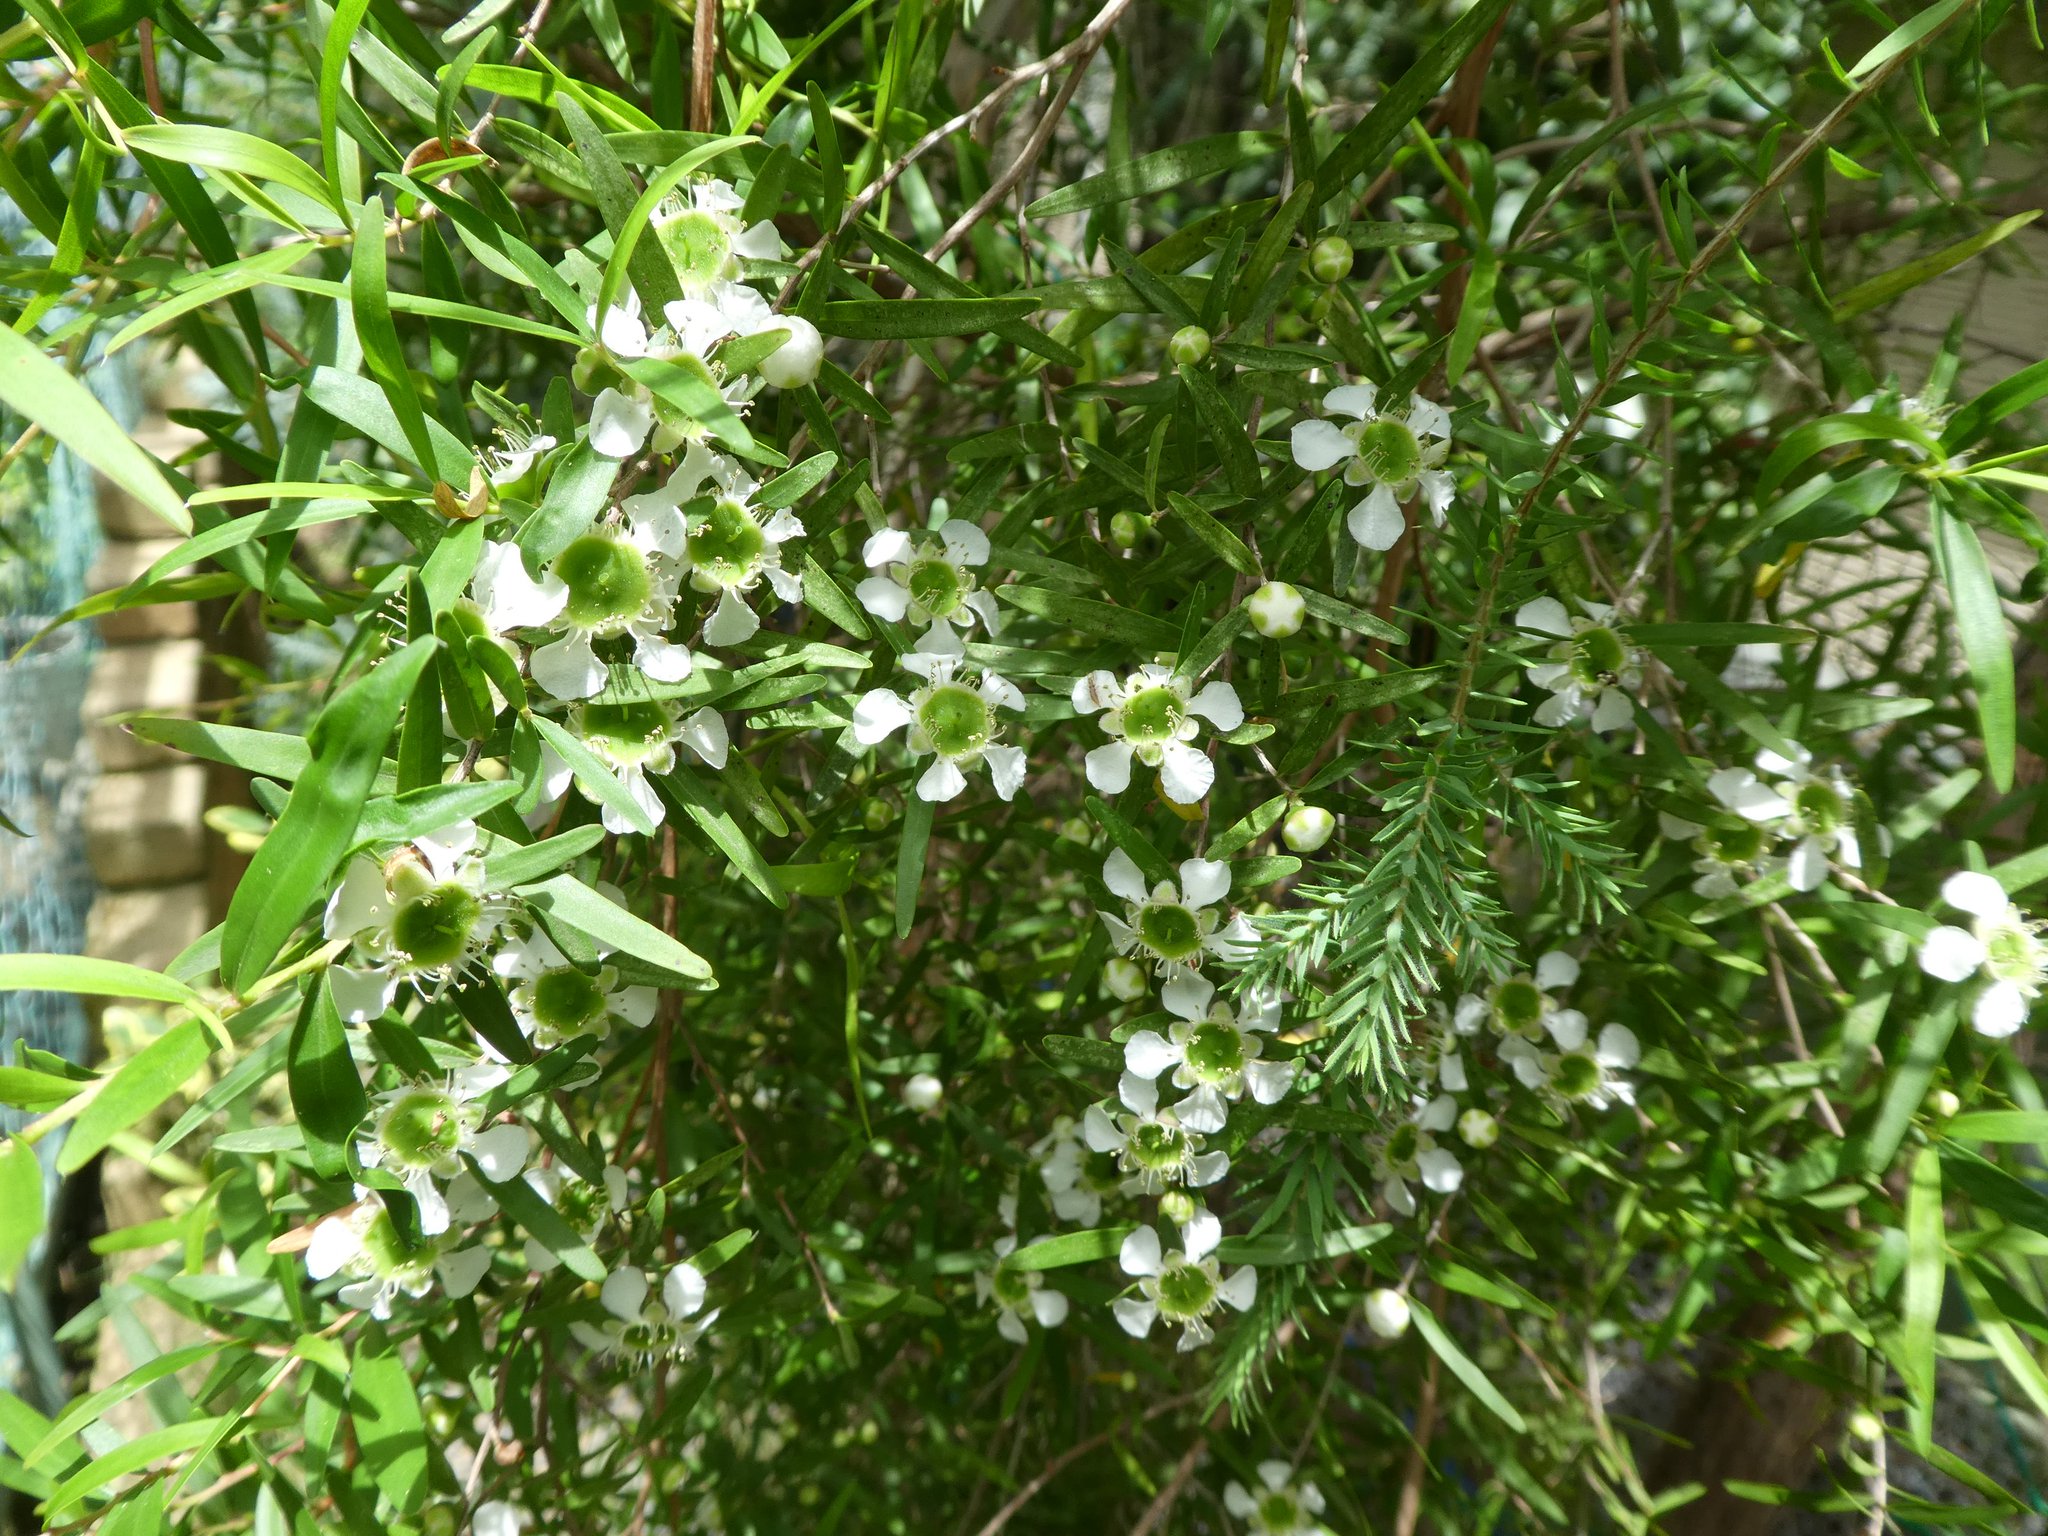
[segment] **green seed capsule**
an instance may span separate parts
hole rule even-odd
[[[1331,235],[1318,240],[1311,248],[1309,258],[1310,270],[1319,281],[1333,285],[1349,277],[1353,266],[1353,251],[1348,241],[1341,236]]]
[[[1211,337],[1205,329],[1197,325],[1188,325],[1177,330],[1171,338],[1168,345],[1169,356],[1176,364],[1191,365],[1200,363],[1209,354],[1211,347]]]

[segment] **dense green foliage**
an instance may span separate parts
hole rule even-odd
[[[2039,189],[2003,179],[2042,142],[2032,10],[1971,0],[1888,14],[1871,4],[1040,4],[679,7],[640,0],[23,5],[10,29],[0,189],[21,215],[0,357],[9,456],[65,444],[190,539],[80,617],[148,602],[234,598],[279,639],[268,679],[224,717],[134,720],[140,734],[252,774],[264,835],[223,923],[161,976],[63,957],[0,957],[0,984],[150,999],[164,1032],[99,1075],[33,1052],[0,1068],[0,1096],[64,1135],[63,1167],[154,1150],[166,1216],[105,1246],[172,1245],[77,1318],[171,1352],[70,1407],[0,1396],[0,1477],[56,1529],[425,1532],[1184,1530],[1651,1529],[1711,1497],[1612,1380],[1789,1376],[1838,1411],[1791,1486],[1742,1493],[1925,1526],[2004,1524],[2023,1500],[1958,1455],[1941,1406],[1957,1362],[1986,1362],[2014,1412],[2048,1413],[2048,1202],[2030,1178],[2048,1119],[2028,1055],[2048,945],[2011,898],[2048,881],[2043,691],[2013,650],[2038,582],[2034,414],[2048,366],[1965,365],[1965,322],[1912,346],[1945,273],[2000,271]],[[70,375],[153,347],[214,381],[200,448],[168,465],[128,441]],[[30,1148],[0,1152],[0,1260],[11,1272],[41,1219]]]

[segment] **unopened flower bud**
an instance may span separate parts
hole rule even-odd
[[[944,1096],[944,1085],[937,1077],[927,1073],[918,1073],[906,1080],[902,1086],[901,1096],[905,1105],[917,1113],[927,1113],[937,1108]]]
[[[798,387],[812,383],[819,374],[823,356],[823,338],[815,326],[802,316],[784,314],[776,319],[776,328],[786,328],[790,333],[787,339],[759,365],[760,372],[769,384],[779,389]]]
[[[1309,256],[1309,267],[1316,279],[1326,284],[1335,284],[1349,277],[1353,268],[1354,254],[1349,242],[1343,236],[1331,235],[1318,240],[1311,248]]]
[[[1319,806],[1299,805],[1289,813],[1282,826],[1282,839],[1290,850],[1297,853],[1312,853],[1322,848],[1332,836],[1336,823],[1332,813]]]
[[[1391,1339],[1400,1337],[1410,1326],[1411,1310],[1407,1299],[1396,1290],[1381,1287],[1369,1293],[1364,1302],[1365,1319],[1370,1329],[1378,1336]]]
[[[1474,1107],[1463,1112],[1457,1122],[1458,1135],[1467,1145],[1478,1150],[1489,1148],[1497,1142],[1499,1135],[1499,1125],[1497,1119],[1488,1111]]]
[[[1168,343],[1169,356],[1175,364],[1188,365],[1198,364],[1208,355],[1211,348],[1211,337],[1205,329],[1198,325],[1187,325],[1176,331]]]
[[[1249,595],[1245,605],[1252,627],[1260,636],[1270,639],[1283,639],[1295,635],[1302,627],[1306,613],[1305,602],[1298,588],[1286,582],[1268,581]]]
[[[1184,1225],[1193,1217],[1197,1209],[1195,1199],[1184,1190],[1175,1189],[1168,1191],[1161,1196],[1159,1204],[1160,1215],[1178,1226]]]
[[[600,380],[608,370],[603,354],[595,347],[585,347],[579,351],[572,365],[571,382],[580,393],[595,394],[601,386]]]
[[[1142,538],[1146,527],[1145,520],[1128,511],[1119,511],[1111,517],[1109,528],[1111,541],[1120,549],[1129,550],[1135,548]]]
[[[1867,1408],[1859,1408],[1850,1415],[1847,1424],[1848,1433],[1856,1439],[1868,1442],[1874,1442],[1883,1438],[1885,1430],[1882,1418]]]
[[[861,816],[864,827],[870,831],[881,831],[890,825],[895,818],[894,810],[887,801],[877,797],[869,797],[862,803]]]
[[[1113,997],[1126,1002],[1134,1001],[1146,995],[1147,985],[1144,971],[1138,964],[1125,957],[1113,957],[1105,963],[1103,974],[1104,987]]]
[[[1961,1107],[1960,1099],[1951,1089],[1938,1089],[1927,1097],[1927,1107],[1930,1113],[1938,1119],[1948,1119],[1958,1113]]]

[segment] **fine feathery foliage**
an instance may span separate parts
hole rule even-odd
[[[3,1036],[0,1273],[71,1378],[0,1381],[0,1523],[65,1532],[452,1533],[1711,1531],[1791,1508],[1866,1531],[2020,1527],[2048,1478],[2047,1104],[2033,1063],[2048,940],[2026,903],[2048,880],[2039,334],[2016,281],[2038,257],[2043,62],[2031,8],[1989,1],[1362,2],[434,0],[1,3],[0,572],[42,559],[39,487],[79,463],[161,527],[143,569],[50,627],[180,605],[227,681],[200,710],[123,719],[157,753],[211,766],[221,905],[183,952],[0,956],[0,989],[95,998],[106,1051],[78,1062]],[[162,1209],[86,1243],[54,1188],[96,1161]],[[132,438],[103,402],[124,370],[170,403]]]

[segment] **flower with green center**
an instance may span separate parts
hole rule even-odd
[[[1114,1317],[1127,1334],[1143,1339],[1160,1319],[1183,1329],[1178,1347],[1184,1353],[1210,1341],[1215,1334],[1206,1320],[1221,1305],[1243,1312],[1257,1299],[1257,1273],[1247,1265],[1224,1277],[1213,1253],[1222,1236],[1220,1221],[1209,1212],[1198,1208],[1181,1228],[1182,1248],[1168,1251],[1154,1227],[1140,1226],[1125,1239],[1118,1254],[1121,1269],[1136,1279],[1138,1295],[1118,1298],[1113,1304]]]
[[[1156,1083],[1126,1071],[1118,1083],[1122,1111],[1113,1113],[1103,1102],[1088,1107],[1082,1122],[1082,1136],[1092,1151],[1116,1156],[1119,1168],[1128,1176],[1123,1187],[1130,1193],[1156,1194],[1173,1187],[1199,1188],[1215,1183],[1229,1171],[1229,1157],[1224,1151],[1204,1152],[1204,1134],[1222,1130],[1223,1114],[1208,1115],[1200,1105],[1183,1115],[1192,1099],[1178,1108],[1161,1108]]]
[[[1169,982],[1199,968],[1207,958],[1229,965],[1243,964],[1257,936],[1241,915],[1223,924],[1216,905],[1229,893],[1231,875],[1228,863],[1192,858],[1179,865],[1177,882],[1165,879],[1148,888],[1144,874],[1121,848],[1112,851],[1105,863],[1102,877],[1109,891],[1127,903],[1123,919],[1101,912],[1118,955],[1150,959],[1159,975]]]
[[[764,219],[748,226],[741,217],[745,200],[725,181],[709,178],[692,181],[668,194],[654,215],[651,230],[668,255],[685,297],[700,297],[740,275],[740,258],[775,261],[787,250],[773,223]]]
[[[468,971],[493,941],[514,903],[489,889],[473,823],[460,822],[418,839],[381,860],[362,854],[353,859],[323,912],[323,935],[328,941],[349,940],[350,950],[329,967],[329,984],[338,1010],[345,1022],[361,1023],[381,1015],[390,1006],[400,984],[408,981],[431,996]]]
[[[705,643],[725,647],[743,642],[759,630],[761,623],[744,598],[765,581],[781,602],[794,603],[802,599],[801,579],[784,567],[783,544],[804,534],[803,523],[791,510],[759,508],[751,501],[758,487],[735,460],[695,442],[660,491],[641,498],[678,519],[684,535],[678,555],[694,590],[719,597],[702,630]]]
[[[1515,614],[1516,627],[1555,638],[1542,661],[1525,663],[1530,680],[1552,694],[1535,711],[1535,723],[1557,729],[1585,717],[1595,732],[1615,731],[1634,719],[1634,698],[1642,683],[1643,654],[1613,627],[1615,609],[1610,605],[1579,598],[1582,613],[1574,616],[1557,598],[1543,597],[1526,604]]]
[[[1941,925],[1924,939],[1917,956],[1921,970],[1941,981],[1972,984],[1971,1024],[1978,1033],[1995,1038],[2013,1035],[2027,1019],[2042,992],[2048,989],[2048,937],[2044,937],[2044,924],[2026,918],[1991,875],[1966,871],[1951,875],[1944,883],[1940,896],[1946,904],[1970,915],[1970,926]]]
[[[685,747],[701,762],[715,770],[723,768],[729,755],[729,736],[722,717],[708,705],[681,719],[677,705],[665,700],[645,699],[612,702],[596,699],[577,706],[569,715],[568,727],[606,766],[652,825],[660,825],[666,810],[648,775],[664,775],[675,767],[677,746]],[[543,801],[551,804],[565,793],[576,774],[559,755],[543,742],[540,775]],[[620,835],[637,830],[616,805],[600,800],[602,823],[608,831]],[[597,800],[586,785],[584,793]]]
[[[1110,1154],[1092,1152],[1077,1121],[1064,1114],[1055,1120],[1051,1130],[1029,1149],[1057,1218],[1091,1228],[1100,1222],[1104,1198],[1119,1191],[1119,1183]]]
[[[1233,1480],[1225,1485],[1224,1506],[1237,1519],[1244,1522],[1250,1536],[1319,1536],[1326,1530],[1318,1518],[1327,1504],[1313,1481],[1295,1479],[1291,1464],[1282,1460],[1261,1461],[1256,1470],[1259,1487],[1253,1491]]]
[[[316,1283],[338,1275],[345,1279],[337,1297],[344,1306],[367,1312],[380,1321],[390,1320],[393,1302],[401,1295],[416,1299],[429,1295],[437,1280],[448,1296],[459,1299],[472,1293],[490,1266],[490,1250],[481,1246],[460,1247],[447,1238],[431,1238],[413,1250],[405,1248],[383,1205],[366,1189],[357,1185],[355,1205],[324,1219],[315,1226],[303,1258],[309,1275]]]
[[[1450,1130],[1458,1118],[1458,1102],[1447,1092],[1427,1100],[1417,1100],[1409,1119],[1389,1132],[1380,1141],[1374,1155],[1374,1174],[1380,1181],[1381,1194],[1393,1211],[1402,1216],[1414,1215],[1418,1205],[1407,1181],[1418,1180],[1432,1193],[1449,1194],[1461,1186],[1464,1172],[1455,1154],[1437,1143],[1437,1136]]]
[[[1691,866],[1695,875],[1691,888],[1695,894],[1712,901],[1731,896],[1759,874],[1773,838],[1765,826],[1732,815],[1705,825],[1667,811],[1659,811],[1659,829],[1666,838],[1690,841],[1694,858]]]
[[[564,1164],[555,1163],[527,1168],[523,1180],[580,1236],[590,1240],[618,1221],[632,1204],[629,1175],[615,1163],[604,1164],[599,1185],[585,1182]],[[525,1256],[529,1269],[540,1274],[550,1273],[563,1262],[557,1253],[529,1235],[525,1241]]]
[[[703,1274],[691,1263],[677,1263],[662,1278],[658,1299],[645,1271],[633,1266],[623,1266],[609,1273],[600,1290],[600,1304],[608,1316],[598,1325],[577,1318],[569,1324],[572,1335],[595,1353],[625,1357],[645,1365],[661,1359],[676,1361],[689,1359],[719,1313],[702,1311],[708,1292]]]
[[[979,1304],[996,1306],[997,1330],[1003,1338],[1021,1347],[1030,1341],[1025,1319],[1027,1313],[1044,1329],[1058,1326],[1065,1321],[1070,1307],[1064,1294],[1046,1287],[1044,1272],[1013,1267],[1007,1262],[1019,1246],[1014,1232],[1000,1237],[992,1247],[996,1263],[989,1269],[976,1271],[975,1281]],[[1027,1247],[1049,1240],[1043,1236],[1034,1239]]]
[[[1379,552],[1393,548],[1407,528],[1400,504],[1420,492],[1438,527],[1443,527],[1455,487],[1450,474],[1440,468],[1448,452],[1452,423],[1441,405],[1412,395],[1403,414],[1380,409],[1376,386],[1367,383],[1334,388],[1323,398],[1326,411],[1352,419],[1342,424],[1312,417],[1295,423],[1290,439],[1294,463],[1314,473],[1340,466],[1346,485],[1372,487],[1348,514],[1347,527],[1359,545]]]
[[[1214,986],[1197,972],[1181,971],[1162,989],[1165,1006],[1179,1017],[1164,1037],[1152,1029],[1136,1031],[1125,1044],[1126,1071],[1149,1081],[1172,1069],[1174,1085],[1190,1092],[1177,1111],[1184,1123],[1222,1126],[1226,1101],[1236,1102],[1249,1089],[1255,1101],[1266,1106],[1279,1102],[1292,1086],[1298,1067],[1294,1061],[1262,1061],[1263,1043],[1259,1036],[1277,1031],[1281,1011],[1278,994],[1262,991],[1249,994],[1239,1012],[1214,998]]]
[[[1754,759],[1762,787],[1786,807],[1774,826],[1779,839],[1793,843],[1781,864],[1795,890],[1816,890],[1836,867],[1856,875],[1864,869],[1863,829],[1873,820],[1867,800],[1839,765],[1816,769],[1810,751],[1796,743],[1788,743],[1789,756],[1766,748]],[[1886,830],[1875,828],[1880,851],[1885,847]]]
[[[704,427],[659,396],[634,374],[633,365],[643,359],[665,362],[693,373],[717,390],[729,408],[742,413],[761,381],[750,376],[731,377],[715,356],[722,342],[778,330],[792,331],[809,323],[778,315],[761,295],[737,282],[719,280],[701,292],[664,305],[665,325],[651,329],[643,318],[639,296],[629,289],[600,319],[593,308],[586,313],[599,345],[580,354],[574,376],[579,390],[599,384],[592,407],[588,438],[592,450],[612,459],[627,460],[651,442],[655,453],[666,455],[685,442],[701,441]]]
[[[452,1071],[444,1082],[411,1082],[376,1095],[369,1134],[358,1139],[357,1151],[362,1167],[380,1167],[399,1179],[418,1205],[421,1233],[432,1237],[449,1229],[450,1205],[439,1186],[463,1172],[462,1156],[472,1157],[486,1178],[498,1183],[517,1176],[525,1165],[529,1151],[528,1131],[516,1123],[484,1127],[480,1099],[509,1078],[509,1069],[497,1062],[481,1062]]]
[[[1023,711],[1025,698],[1016,686],[992,672],[975,670],[965,662],[962,641],[950,625],[933,625],[901,659],[903,668],[922,681],[908,699],[891,689],[874,689],[860,696],[853,714],[854,739],[862,746],[876,746],[896,731],[907,728],[906,744],[914,756],[932,755],[934,760],[917,781],[916,792],[925,802],[942,803],[957,797],[967,786],[966,771],[986,763],[993,788],[1002,800],[1011,800],[1023,783],[1027,762],[1022,748],[1000,743],[1002,724],[996,710]]]
[[[1124,680],[1105,670],[1089,673],[1074,682],[1071,698],[1077,713],[1101,715],[1100,725],[1112,740],[1086,754],[1086,773],[1091,786],[1105,794],[1118,794],[1128,787],[1133,759],[1158,770],[1161,790],[1169,800],[1190,806],[1202,800],[1214,782],[1214,763],[1192,744],[1199,732],[1198,716],[1220,732],[1232,732],[1244,723],[1244,711],[1235,690],[1226,682],[1212,681],[1196,692],[1190,679],[1165,666],[1146,664]]]
[[[488,450],[484,456],[485,475],[491,486],[503,494],[526,500],[534,500],[534,470],[542,458],[558,444],[552,435],[532,433],[516,428],[500,426],[499,430],[502,446]]]
[[[494,957],[493,968],[507,983],[510,1008],[523,1033],[540,1049],[550,1049],[568,1040],[585,1037],[606,1038],[615,1022],[643,1028],[654,1016],[658,1000],[657,988],[623,984],[613,966],[601,964],[594,972],[577,968],[537,926],[528,936],[507,942]],[[611,888],[599,887],[603,893],[624,904]]]
[[[1558,1052],[1545,1051],[1519,1036],[1502,1042],[1500,1056],[1522,1084],[1561,1109],[1579,1105],[1600,1111],[1615,1102],[1634,1104],[1634,1088],[1624,1073],[1640,1060],[1640,1046],[1634,1033],[1622,1024],[1611,1023],[1603,1027],[1596,1041],[1588,1041],[1586,1026],[1557,1033]]]
[[[1556,994],[1572,986],[1580,975],[1579,961],[1564,951],[1550,951],[1539,957],[1534,974],[1516,973],[1494,982],[1484,993],[1466,994],[1458,1000],[1453,1017],[1454,1028],[1459,1035],[1475,1035],[1484,1026],[1500,1036],[1536,1040],[1559,1029],[1584,1031],[1586,1018],[1576,1010],[1563,1008]]]
[[[990,544],[982,530],[966,520],[950,519],[929,530],[907,531],[887,527],[870,536],[863,548],[863,561],[873,573],[857,585],[855,595],[869,613],[891,622],[909,621],[920,626],[948,625],[966,631],[979,622],[990,635],[999,628],[999,612],[992,593],[981,587],[975,570],[990,559]]]

